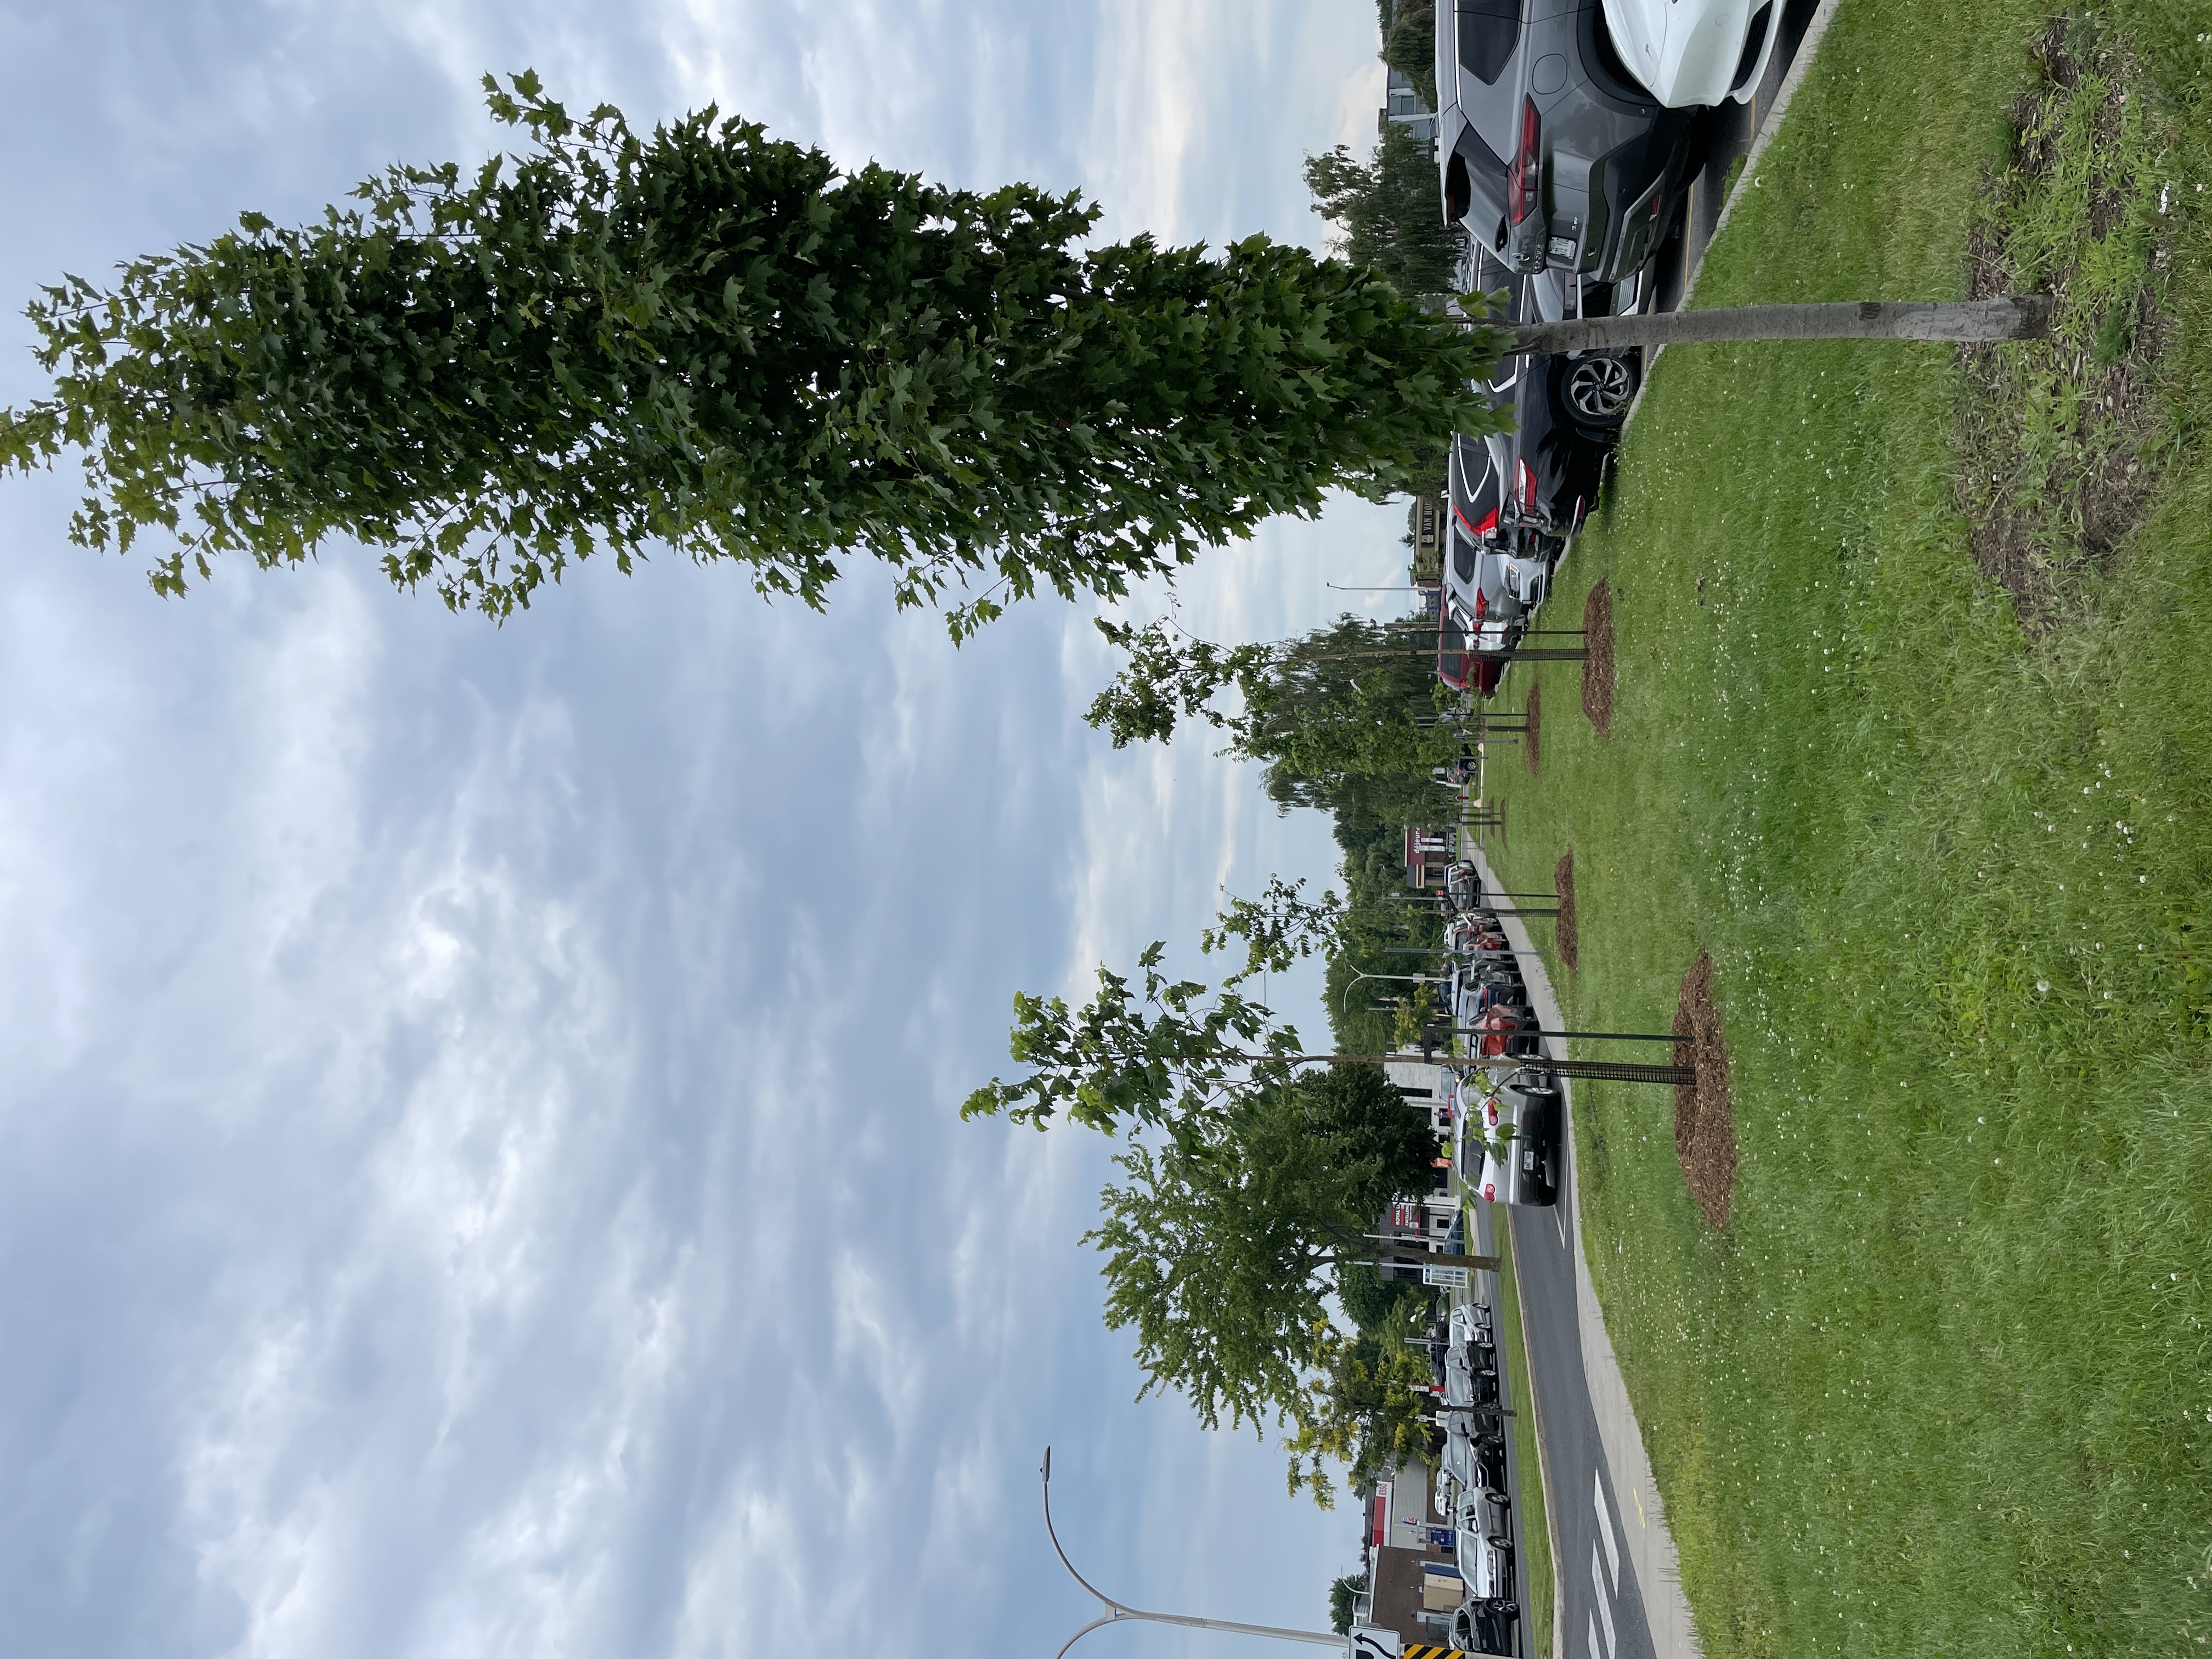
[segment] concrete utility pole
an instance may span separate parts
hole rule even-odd
[[[2053,303],[2050,295],[2030,295],[1956,301],[1874,301],[1750,306],[1522,324],[1486,323],[1480,317],[1468,319],[1474,325],[1492,327],[1507,337],[1503,355],[1510,356],[1747,341],[1867,338],[1978,343],[2044,337],[2050,330]]]
[[[1094,1630],[1115,1622],[1135,1620],[1264,1637],[1345,1650],[1348,1639],[1342,1635],[1139,1610],[1127,1607],[1098,1590],[1074,1568],[1057,1539],[1049,1510],[1050,1447],[1047,1448],[1042,1469],[1044,1518],[1054,1551],[1073,1577],[1109,1611],[1078,1631],[1065,1642],[1054,1659],[1061,1659],[1076,1641]]]

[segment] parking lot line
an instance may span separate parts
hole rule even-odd
[[[1601,1480],[1594,1471],[1594,1498],[1600,1538],[1603,1545],[1613,1589],[1617,1593],[1619,1575],[1619,1547],[1615,1540],[1611,1516],[1603,1493]]]

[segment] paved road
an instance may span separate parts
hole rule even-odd
[[[1512,1241],[1524,1307],[1530,1380],[1539,1404],[1552,1516],[1557,1529],[1552,1541],[1555,1571],[1561,1581],[1564,1620],[1554,1650],[1564,1659],[1655,1659],[1650,1622],[1632,1565],[1623,1549],[1623,1499],[1631,1503],[1626,1519],[1634,1525],[1633,1496],[1614,1491],[1591,1402],[1577,1320],[1574,1263],[1562,1213],[1522,1208],[1513,1214]],[[1571,1173],[1559,1194],[1562,1206],[1573,1201]]]

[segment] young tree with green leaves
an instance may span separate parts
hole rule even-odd
[[[1427,107],[1433,112],[1438,106],[1438,94],[1435,70],[1436,24],[1433,4],[1407,0],[1395,7],[1386,30],[1382,56],[1386,64],[1407,75]]]
[[[1172,1387],[1188,1396],[1205,1424],[1290,1422],[1294,1482],[1327,1506],[1332,1491],[1320,1461],[1370,1444],[1359,1417],[1397,1409],[1398,1372],[1344,1347],[1324,1300],[1331,1293],[1371,1300],[1360,1267],[1389,1249],[1371,1232],[1390,1203],[1431,1189],[1437,1146],[1425,1114],[1409,1109],[1372,1056],[1298,1054],[1297,1033],[1237,988],[1253,976],[1329,948],[1345,914],[1333,895],[1306,900],[1302,885],[1273,879],[1260,901],[1236,901],[1202,940],[1208,953],[1244,946],[1246,961],[1218,987],[1163,975],[1158,942],[1141,954],[1142,990],[1102,967],[1097,995],[1079,1010],[1059,1000],[1018,994],[1012,1054],[1034,1068],[1012,1084],[996,1079],[969,1097],[963,1117],[1004,1115],[1041,1128],[1061,1114],[1103,1131],[1153,1129],[1156,1138],[1133,1139],[1115,1160],[1127,1179],[1102,1194],[1104,1220],[1086,1238],[1107,1254],[1108,1324],[1134,1328],[1146,1392]],[[1494,1268],[1493,1258],[1421,1249],[1421,1261]],[[1377,1417],[1374,1446],[1395,1443],[1396,1417]],[[1357,1389],[1356,1359],[1383,1393]]]
[[[971,1093],[961,1109],[963,1120],[1000,1115],[1042,1130],[1060,1115],[1109,1134],[1124,1128],[1162,1128],[1181,1139],[1202,1132],[1244,1099],[1292,1082],[1303,1066],[1346,1062],[1380,1063],[1383,1054],[1302,1053],[1297,1030],[1241,990],[1251,979],[1316,953],[1333,958],[1345,927],[1358,920],[1328,892],[1315,902],[1303,898],[1304,884],[1273,878],[1258,902],[1231,899],[1230,910],[1201,935],[1201,949],[1210,954],[1244,943],[1247,962],[1216,986],[1199,980],[1172,980],[1160,971],[1165,942],[1153,941],[1139,954],[1140,986],[1101,965],[1095,995],[1078,1008],[1060,998],[1016,993],[1009,1054],[1032,1069],[1012,1082],[997,1078]]]
[[[1346,1269],[1388,1249],[1371,1237],[1376,1218],[1394,1202],[1430,1189],[1437,1146],[1424,1115],[1407,1107],[1376,1066],[1345,1063],[1242,1097],[1157,1144],[1134,1142],[1114,1160],[1127,1178],[1101,1194],[1104,1220],[1085,1237],[1106,1254],[1107,1323],[1133,1330],[1146,1393],[1170,1387],[1185,1395],[1206,1425],[1290,1421],[1293,1490],[1306,1489],[1326,1508],[1333,1492],[1322,1459],[1382,1455],[1425,1407],[1407,1391],[1427,1382],[1425,1365],[1409,1367],[1395,1324],[1376,1340],[1347,1337],[1336,1329],[1325,1302]]]
[[[1348,1335],[1333,1325],[1319,1329],[1305,1379],[1305,1395],[1291,1415],[1295,1426],[1285,1446],[1291,1455],[1287,1485],[1291,1494],[1305,1490],[1322,1509],[1333,1507],[1334,1486],[1328,1470],[1331,1462],[1346,1465],[1346,1482],[1355,1491],[1427,1452],[1435,1404],[1426,1347],[1413,1346],[1425,1322],[1425,1312],[1413,1302],[1402,1302],[1379,1328]]]
[[[127,263],[108,289],[71,276],[30,307],[53,395],[0,415],[0,471],[80,455],[88,489],[71,534],[98,550],[158,540],[154,586],[175,594],[225,552],[272,568],[300,563],[334,538],[380,547],[390,580],[503,618],[595,551],[624,568],[665,544],[695,561],[737,560],[761,590],[816,605],[854,556],[890,565],[902,606],[968,595],[949,611],[956,638],[1038,588],[1115,597],[1281,513],[1312,514],[1335,487],[1383,497],[1421,474],[1446,434],[1492,419],[1468,385],[1496,356],[1492,333],[1462,334],[1370,268],[1251,238],[1221,249],[1085,245],[1098,210],[1027,185],[959,191],[874,165],[844,173],[825,155],[709,108],[640,134],[611,106],[574,118],[526,74],[486,88],[491,109],[528,147],[476,167],[394,167],[307,228],[284,228],[254,213],[212,241]]]
[[[1229,751],[1267,763],[1266,787],[1279,805],[1334,806],[1352,780],[1412,781],[1398,791],[1416,811],[1435,811],[1441,805],[1427,774],[1457,757],[1462,739],[1447,720],[1434,666],[1434,632],[1345,615],[1328,626],[1276,645],[1226,647],[1190,637],[1165,618],[1144,628],[1102,619],[1096,624],[1107,639],[1127,653],[1127,662],[1086,712],[1089,723],[1109,732],[1117,748],[1139,740],[1167,740],[1182,720],[1201,720],[1228,736]],[[1236,694],[1233,708],[1216,701],[1224,691]]]
[[[1316,212],[1331,225],[1333,248],[1346,258],[1381,270],[1406,295],[1440,296],[1455,293],[1455,277],[1468,242],[1464,228],[1445,220],[1441,210],[1437,166],[1431,149],[1400,122],[1384,122],[1376,149],[1364,164],[1345,145],[1305,160],[1304,176]]]
[[[1332,1582],[1330,1588],[1331,1627],[1338,1635],[1349,1635],[1353,1622],[1357,1597],[1367,1592],[1369,1581],[1365,1575],[1340,1577]]]

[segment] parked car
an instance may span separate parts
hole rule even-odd
[[[1461,1572],[1472,1598],[1490,1601],[1512,1599],[1515,1593],[1510,1534],[1504,1541],[1486,1530],[1489,1512],[1484,1502],[1487,1494],[1474,1489],[1462,1490],[1454,1515],[1457,1530],[1455,1555]]]
[[[1455,1344],[1448,1348],[1443,1361],[1443,1399],[1449,1407],[1495,1407],[1499,1403],[1498,1383],[1493,1356],[1487,1368],[1476,1365],[1469,1348]]]
[[[1456,690],[1470,691],[1485,698],[1493,695],[1502,678],[1504,662],[1495,654],[1481,654],[1498,648],[1485,641],[1481,623],[1447,593],[1437,635],[1437,674],[1441,682]]]
[[[1486,1488],[1501,1491],[1506,1484],[1505,1455],[1502,1419],[1493,1413],[1460,1408],[1444,1410],[1439,1418],[1442,1443],[1436,1454],[1437,1467],[1462,1489]],[[1450,1505],[1439,1505],[1443,1513],[1450,1513]]]
[[[1533,1053],[1537,1041],[1534,1012],[1520,1004],[1500,1003],[1471,1023],[1469,1029],[1458,1034],[1474,1058],[1481,1064],[1506,1061]]]
[[[1455,1346],[1485,1351],[1493,1356],[1487,1363],[1494,1368],[1495,1340],[1491,1309],[1481,1304],[1470,1301],[1455,1304],[1449,1325],[1449,1340]]]
[[[1448,902],[1455,908],[1465,910],[1479,903],[1482,896],[1482,888],[1478,866],[1472,860],[1461,860],[1448,865],[1444,872],[1445,893]]]
[[[1465,224],[1473,240],[1510,270],[1527,274],[1554,267],[1576,277],[1583,314],[1610,314],[1616,293],[1595,293],[1635,277],[1670,229],[1695,173],[1697,131],[1690,110],[1668,107],[1626,64],[1598,0],[1455,0],[1436,9],[1436,67],[1439,103],[1438,157],[1446,219]],[[1708,9],[1713,0],[1674,0],[1686,9]]]
[[[1516,392],[1522,377],[1520,359],[1504,359],[1490,395],[1516,411],[1516,429],[1479,438],[1459,434],[1452,441],[1447,463],[1452,520],[1451,553],[1445,573],[1446,584],[1469,615],[1502,628],[1522,622],[1543,601],[1564,528],[1551,529],[1553,511],[1573,512],[1573,500],[1561,501],[1559,492],[1575,486],[1559,471],[1565,446],[1556,441],[1551,419],[1537,415],[1538,437],[1551,442],[1553,453],[1539,453],[1521,425]],[[1594,451],[1599,459],[1584,469],[1592,500],[1602,451]],[[1549,491],[1539,483],[1530,459],[1547,465]]]
[[[1494,1489],[1470,1489],[1462,1493],[1452,1512],[1456,1530],[1473,1531],[1510,1553],[1513,1547],[1510,1502],[1503,1492]]]
[[[1494,692],[1505,665],[1499,655],[1516,644],[1528,612],[1518,593],[1507,586],[1508,568],[1488,542],[1474,536],[1455,509],[1447,543],[1438,639],[1440,678],[1457,689],[1472,690],[1486,696]]]
[[[1470,1599],[1454,1613],[1449,1627],[1448,1645],[1472,1656],[1496,1656],[1498,1659],[1509,1659],[1517,1652],[1516,1632],[1518,1618],[1517,1604],[1508,1601]]]
[[[1485,1136],[1472,1123],[1460,1141],[1462,1181],[1487,1201],[1547,1206],[1557,1203],[1562,1152],[1563,1107],[1557,1087],[1548,1074],[1521,1068],[1502,1079],[1496,1091],[1499,1121]]]
[[[1572,466],[1589,467],[1597,453],[1588,445],[1607,447],[1615,441],[1641,379],[1643,355],[1639,348],[1618,350],[1532,355],[1501,359],[1501,371],[1521,366],[1513,406],[1521,430],[1534,434],[1526,445],[1540,489],[1547,486],[1554,495],[1570,481]],[[1510,319],[1516,321],[1557,321],[1571,314],[1589,314],[1587,289],[1577,299],[1565,274],[1548,269],[1515,283]],[[1571,454],[1565,447],[1572,437],[1587,441]]]
[[[1604,0],[1603,9],[1608,36],[1620,63],[1664,106],[1680,109],[1751,100],[1756,92],[1775,47],[1778,0]]]

